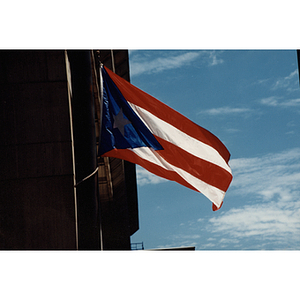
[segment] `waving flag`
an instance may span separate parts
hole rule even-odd
[[[123,159],[139,165],[153,173],[169,180],[175,181],[189,188],[202,193],[213,202],[213,210],[219,209],[223,203],[223,199],[232,179],[231,169],[228,164],[230,153],[219,139],[207,130],[199,126],[171,108],[134,86],[105,67],[101,67],[103,83],[103,108],[101,136],[99,150],[99,155]]]

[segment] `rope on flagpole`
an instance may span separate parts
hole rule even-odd
[[[96,174],[97,170],[98,172],[99,167],[97,167],[91,174],[87,176],[83,179],[74,185],[74,187],[76,187],[83,182],[91,177],[95,174]]]

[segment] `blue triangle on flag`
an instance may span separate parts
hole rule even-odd
[[[104,68],[102,68],[103,86],[103,101],[102,124],[101,136],[98,153],[101,155],[115,148],[118,149],[122,149],[144,147],[150,147],[156,150],[162,150],[162,147],[141,119],[137,116],[124,97],[107,73]]]

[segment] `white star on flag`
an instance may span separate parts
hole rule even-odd
[[[118,128],[119,130],[122,134],[124,137],[124,129],[125,125],[130,124],[132,123],[128,120],[129,119],[124,118],[124,113],[123,115],[122,107],[117,115],[118,116],[113,116],[114,118],[114,123],[113,128]]]

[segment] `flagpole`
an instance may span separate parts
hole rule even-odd
[[[99,140],[101,139],[102,123],[102,119],[103,103],[103,82],[102,71],[103,65],[100,61],[99,72],[100,89],[100,100],[99,98],[100,103],[99,104],[100,108],[99,125]]]
[[[114,55],[113,50],[111,50],[111,60],[112,66],[112,70],[115,74],[115,70]]]
[[[101,139],[102,125],[102,121],[103,103],[103,82],[102,71],[103,65],[98,58],[98,62],[100,63],[99,68],[99,74],[100,92],[100,97],[99,102],[100,100],[99,106],[100,106],[99,125],[99,148],[100,146]],[[104,251],[103,246],[103,234],[102,230],[101,213],[100,216],[99,220],[100,232],[100,250]],[[100,205],[100,198],[99,200],[99,207]],[[101,207],[100,208],[101,210]]]
[[[75,163],[75,159],[74,140],[73,128],[72,111],[71,97],[72,92],[71,81],[71,77],[70,62],[68,57],[67,50],[65,50],[65,58],[67,75],[68,87],[68,94],[69,108],[70,124],[71,136],[72,154],[73,174],[73,178],[74,198],[74,202],[75,222],[75,244],[76,250],[80,250],[79,249],[78,220],[78,207],[76,191],[75,185],[76,185]]]

